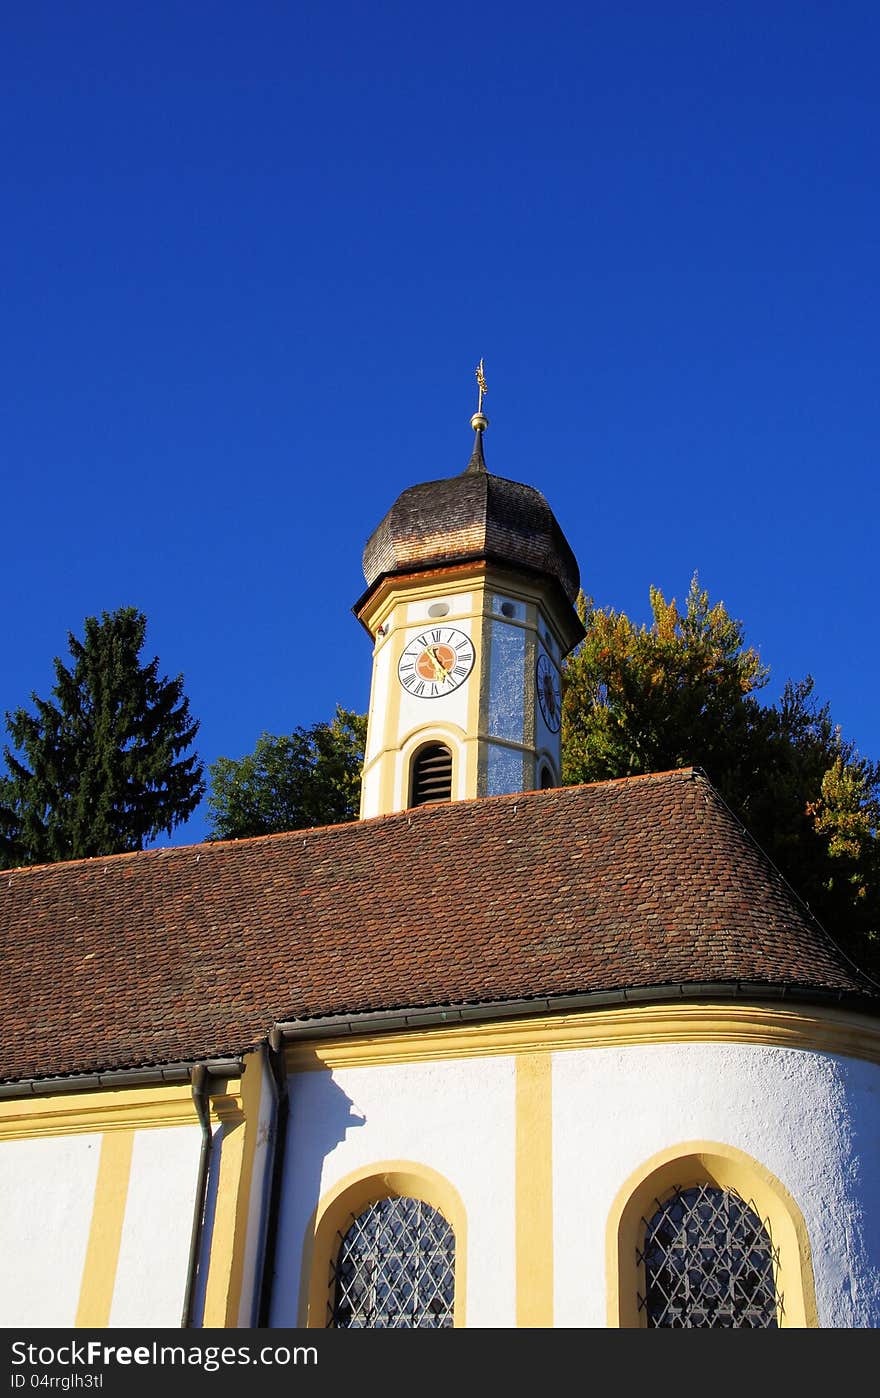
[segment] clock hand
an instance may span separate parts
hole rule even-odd
[[[428,657],[434,669],[436,679],[445,680],[448,678],[449,673],[438,659],[433,646],[427,646],[424,652]]]

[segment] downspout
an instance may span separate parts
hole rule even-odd
[[[258,1328],[268,1328],[271,1303],[279,1216],[283,1183],[285,1151],[288,1127],[289,1103],[283,1036],[276,1026],[267,1037],[268,1052],[275,1105],[275,1123],[271,1177],[262,1265],[259,1287],[257,1322]]]
[[[195,1328],[192,1312],[194,1300],[196,1276],[201,1247],[203,1224],[212,1140],[207,1084],[208,1072],[204,1063],[197,1063],[192,1067],[191,1078],[193,1100],[202,1131],[189,1255],[187,1266],[185,1292],[181,1323],[181,1328]]]

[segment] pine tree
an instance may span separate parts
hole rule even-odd
[[[54,658],[56,682],[47,701],[33,694],[34,713],[22,707],[6,714],[6,725],[14,746],[4,749],[8,773],[0,779],[0,867],[101,855],[140,849],[162,832],[169,833],[194,811],[205,791],[198,755],[183,756],[199,731],[183,692],[183,677],[160,679],[158,657],[143,665],[138,657],[145,641],[146,617],[133,607],[85,619],[83,640],[67,634],[72,665]]]

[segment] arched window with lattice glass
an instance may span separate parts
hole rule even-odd
[[[438,1209],[417,1198],[392,1197],[376,1200],[352,1217],[331,1267],[331,1305],[330,1328],[451,1328],[453,1324],[455,1269],[455,1237],[451,1226]]]
[[[776,1328],[782,1300],[775,1287],[776,1259],[768,1226],[763,1223],[753,1206],[732,1190],[701,1184],[677,1190],[659,1206],[646,1223],[644,1246],[637,1259],[644,1264],[645,1294],[639,1294],[639,1308],[646,1312],[648,1328]]]

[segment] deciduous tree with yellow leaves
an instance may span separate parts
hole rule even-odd
[[[713,603],[694,575],[683,607],[650,588],[651,623],[638,625],[612,608],[598,608],[582,593],[577,607],[587,635],[566,662],[563,710],[563,780],[572,784],[691,766],[701,767],[736,815],[831,934],[863,969],[880,980],[880,765],[861,756],[833,722],[828,704],[816,701],[812,678],[787,682],[777,703],[761,702],[771,673],[755,649],[746,644],[743,623],[731,617],[723,603]]]

